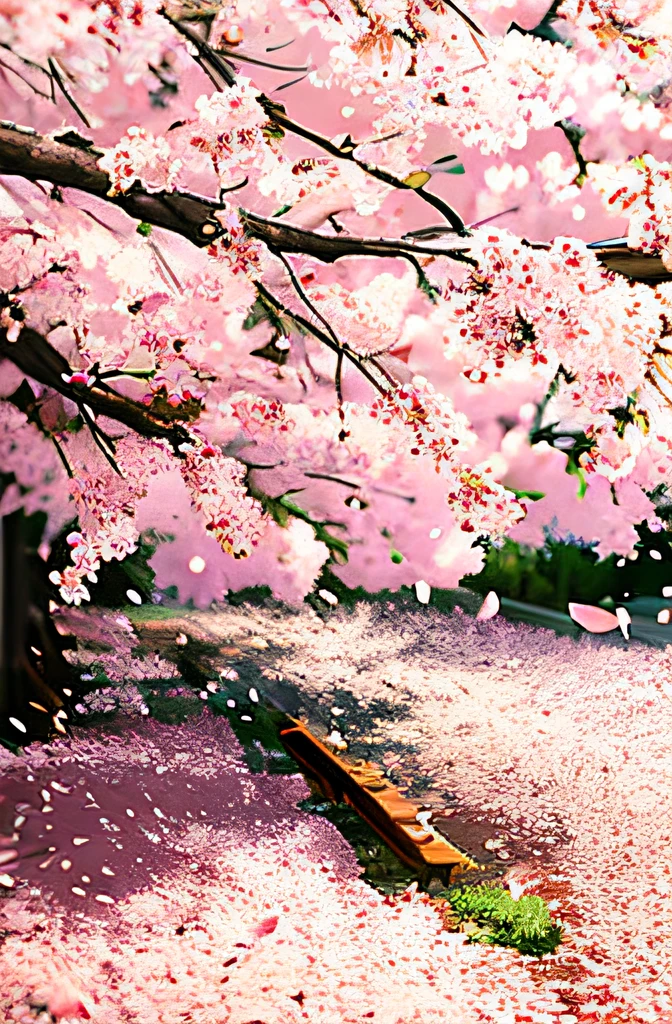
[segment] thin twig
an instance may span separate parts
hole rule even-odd
[[[470,229],[479,227],[506,215],[519,212],[520,207],[516,206],[492,215],[476,222],[469,224]]]
[[[321,322],[337,345],[341,346],[341,342],[328,321],[310,300],[298,279],[291,265],[282,251],[271,249],[284,265],[289,275],[293,285],[299,296],[306,306]]]
[[[166,282],[172,284],[177,294],[181,295],[183,292],[183,286],[161,252],[157,244],[151,239],[149,239],[149,245],[152,250],[159,265],[159,269],[164,272],[162,276],[168,275],[169,280]]]
[[[222,77],[227,86],[233,86],[235,82],[235,74],[227,61],[221,58],[217,52],[205,41],[189,28],[170,16],[164,6],[157,12],[170,23],[173,28],[193,45],[198,51],[198,63],[206,73],[213,83],[218,91],[222,91],[221,85],[215,78],[206,64],[210,63]]]
[[[335,342],[330,335],[322,331],[303,316],[292,311],[275,298],[261,282],[257,281],[255,284],[258,291],[278,311],[285,314],[333,351],[337,352],[342,351],[346,358],[355,364],[363,375],[381,395],[386,393],[385,389],[370,371],[365,366],[361,357],[348,348],[345,344]]]
[[[292,44],[296,40],[292,39],[288,41],[288,42],[271,47],[266,47],[266,52],[274,52],[278,50],[283,49]]]
[[[72,479],[74,474],[58,439],[52,435],[52,440],[56,448],[57,452],[69,478]]]
[[[226,58],[263,67],[268,69],[286,72],[306,72],[310,70],[310,66],[288,66],[278,65],[237,52],[233,52],[223,48],[217,48],[214,52]]]
[[[337,361],[334,380],[337,398],[339,418],[344,430],[345,416],[343,406],[342,377],[343,353],[341,349],[337,355]]]
[[[67,101],[80,118],[86,127],[90,129],[91,125],[86,116],[74,99],[66,87],[55,60],[49,56],[48,61],[49,68],[53,77]]]
[[[12,67],[4,61],[0,59],[0,66],[11,72],[15,75],[37,95],[43,98],[50,100],[51,98],[50,94],[42,91],[25,77],[15,68]]]
[[[89,429],[94,442],[101,451],[108,462],[118,475],[124,478],[113,455],[108,449],[107,444],[114,452],[114,447],[112,441],[107,436],[97,425],[95,421],[86,408],[85,403],[80,403],[80,411]]]

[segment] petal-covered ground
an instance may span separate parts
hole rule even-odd
[[[250,774],[227,723],[206,710],[176,727],[125,714],[105,732],[89,728],[17,758],[3,752],[0,813],[5,836],[18,816],[20,862],[3,866],[17,880],[0,901],[0,1005],[10,1020],[33,1021],[41,1002],[77,1016],[79,1001],[94,1021],[247,1024],[430,1021],[556,1024],[671,1022],[670,935],[670,654],[613,639],[564,637],[498,618],[480,623],[462,614],[361,605],[351,612],[339,610],[323,621],[313,613],[229,607],[136,626],[159,649],[177,620],[186,635],[215,641],[221,649],[219,686],[254,663],[260,691],[295,695],[316,732],[338,729],[350,746],[345,756],[365,754],[444,813],[442,827],[450,833],[452,823],[492,840],[513,889],[545,895],[565,927],[565,941],[556,954],[539,961],[505,949],[469,946],[462,935],[442,931],[440,916],[424,896],[384,897],[363,882],[350,848],[330,823],[296,809],[307,790],[300,778]],[[101,658],[122,669],[131,645]]]
[[[323,620],[310,611],[284,618],[261,609],[229,609],[193,617],[208,633],[244,648],[254,634],[268,642],[268,650],[254,652],[271,693],[279,677],[298,693],[308,722],[324,736],[337,727],[353,756],[365,756],[388,768],[392,778],[436,807],[446,806],[441,828],[461,842],[471,826],[477,839],[495,838],[498,857],[511,867],[511,879],[549,900],[564,923],[566,939],[557,956],[527,969],[548,981],[579,1021],[672,1021],[672,975],[667,968],[672,952],[672,870],[670,863],[672,768],[672,652],[625,641],[620,637],[566,636],[499,618],[481,623],[457,610],[452,616],[429,610],[360,603],[354,611],[337,610]]]
[[[396,900],[384,897],[358,879],[359,869],[348,845],[329,823],[295,808],[308,791],[302,779],[249,774],[227,722],[206,712],[194,724],[173,726],[140,720],[117,735],[93,731],[14,758],[3,753],[2,803],[4,835],[11,831],[13,815],[22,818],[13,885],[0,902],[0,1004],[8,1021],[49,1020],[43,1004],[63,1019],[86,1017],[104,1024],[119,1022],[213,1024],[380,1021],[386,1024],[417,1020],[562,1021],[565,1007],[540,981],[530,978],[515,956],[506,951],[465,945],[463,936],[444,932],[439,914],[413,891]]]

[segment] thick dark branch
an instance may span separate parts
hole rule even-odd
[[[0,174],[13,174],[35,181],[48,181],[58,186],[78,189],[117,205],[132,217],[149,224],[179,233],[198,246],[207,245],[224,232],[214,214],[222,208],[217,200],[186,193],[148,193],[138,189],[119,196],[109,196],[110,183],[108,175],[97,166],[102,153],[77,141],[59,141],[17,128],[0,127]],[[465,253],[466,245],[455,236],[433,247],[404,241],[358,238],[344,235],[333,237],[293,227],[282,220],[262,217],[250,212],[242,211],[251,234],[278,250],[312,255],[324,262],[331,262],[346,255],[402,256],[409,252],[418,255],[446,255],[458,260],[476,265]]]
[[[97,415],[102,415],[126,425],[137,433],[147,437],[164,438],[176,447],[189,441],[189,434],[180,421],[180,411],[158,412],[140,403],[125,397],[106,387],[85,387],[67,384],[63,379],[62,374],[69,376],[73,372],[66,359],[41,335],[32,329],[24,327],[15,343],[7,342],[6,332],[0,329],[0,359],[5,358],[11,361],[27,376],[44,385],[57,391],[79,405],[85,404]]]
[[[188,193],[147,193],[139,190],[113,197],[109,195],[110,183],[108,176],[97,164],[101,153],[77,138],[63,141],[43,137],[29,130],[6,126],[0,126],[0,174],[19,176],[34,181],[48,181],[62,188],[73,188],[98,197],[121,208],[133,218],[180,234],[202,248],[224,233],[214,214],[223,207],[216,199]],[[402,239],[380,239],[349,236],[344,233],[332,236],[295,227],[278,218],[266,218],[248,211],[241,211],[250,233],[277,251],[310,255],[328,263],[349,255],[364,255],[380,257],[443,256],[475,266],[475,261],[467,255],[468,247],[456,232],[446,228],[440,241],[435,237],[442,232],[437,227],[434,239],[413,241],[411,234]],[[672,280],[672,273],[665,268],[660,257],[628,249],[626,238],[591,243],[590,248],[605,266],[632,279],[653,284]]]
[[[266,218],[248,211],[240,211],[250,233],[265,242],[271,249],[287,253],[300,253],[314,256],[324,262],[331,263],[345,256],[358,255],[381,257],[404,257],[410,254],[416,257],[429,256],[444,256],[477,267],[476,261],[467,255],[468,245],[457,234],[442,239],[441,243],[432,245],[414,242],[404,239],[369,238],[350,236],[343,233],[336,235],[327,235],[293,226],[280,218]]]
[[[119,206],[131,217],[180,234],[199,246],[205,246],[224,232],[214,215],[221,206],[215,199],[177,192],[149,194],[139,189],[117,196],[108,195],[111,185],[108,175],[96,163],[103,153],[75,138],[74,143],[47,138],[23,129],[0,127],[0,174],[17,175],[32,181],[48,181],[61,188],[68,187],[86,192]]]

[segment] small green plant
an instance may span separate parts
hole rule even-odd
[[[541,897],[525,895],[515,901],[509,891],[500,886],[482,884],[452,888],[440,895],[445,898],[460,921],[470,921],[480,926],[469,934],[469,941],[515,947],[524,955],[541,956],[555,951],[562,939],[562,928],[551,918],[547,905]]]

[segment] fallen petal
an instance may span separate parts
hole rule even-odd
[[[568,608],[571,618],[588,631],[594,633],[605,633],[620,627],[619,618],[614,614],[596,606],[569,603]]]
[[[500,607],[500,602],[498,596],[494,591],[490,591],[485,598],[477,615],[477,620],[482,621],[490,619],[498,614]]]

